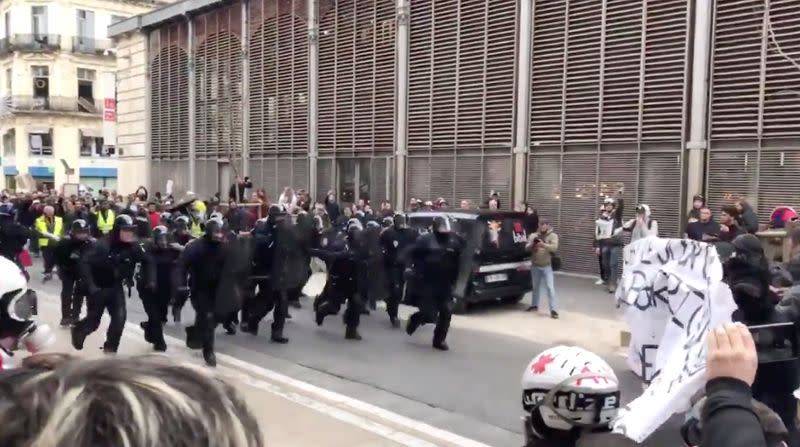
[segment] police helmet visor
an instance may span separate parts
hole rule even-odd
[[[138,238],[136,227],[126,226],[120,228],[119,235],[119,240],[124,243],[133,243],[137,242]]]
[[[435,233],[444,234],[450,233],[451,230],[449,222],[445,218],[441,217],[437,217],[433,223],[433,230]]]
[[[211,219],[206,225],[206,235],[212,240],[218,242],[223,242],[225,239],[224,224],[217,219]]]
[[[399,214],[394,216],[394,226],[397,228],[407,228],[408,226],[406,216]]]
[[[36,315],[37,301],[37,296],[34,290],[26,290],[18,289],[7,293],[1,300],[6,303],[6,309],[9,317],[14,320],[21,322],[30,321]]]

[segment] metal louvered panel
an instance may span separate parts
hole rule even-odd
[[[455,160],[453,156],[435,156],[430,158],[429,162],[430,172],[430,190],[427,196],[417,197],[424,201],[433,200],[441,197],[452,203],[455,183],[454,166],[455,168]]]
[[[586,174],[595,172],[597,160],[596,155],[572,154],[565,154],[563,158],[562,177],[562,193],[559,224],[557,231],[560,237],[560,251],[565,269],[572,272],[593,273],[597,271],[597,259],[592,254],[592,244],[594,236],[594,222],[596,218],[596,189],[595,176]]]
[[[283,186],[279,184],[278,175],[278,166],[277,159],[273,158],[261,160],[262,166],[262,174],[264,181],[263,186],[267,195],[271,202],[277,202],[278,199],[283,190]]]
[[[680,145],[683,139],[685,96],[687,77],[687,47],[689,31],[690,9],[690,2],[683,0],[661,0],[648,2],[647,8],[645,66],[642,129],[642,141],[670,141]]]
[[[626,208],[627,206],[626,216],[632,216],[636,205],[637,195],[636,197],[637,182],[639,179],[637,174],[638,166],[636,154],[626,153],[602,153],[599,159],[597,202],[594,204],[596,213],[602,205],[605,197],[615,197],[619,190],[623,188],[623,197],[627,201]]]
[[[227,191],[219,191],[219,169],[217,160],[195,160],[195,171],[196,179],[195,183],[196,191],[194,191],[199,197],[211,197],[218,192],[220,192],[222,197],[226,197]]]
[[[387,189],[387,178],[391,178],[389,170],[391,164],[388,157],[376,157],[371,160],[370,173],[370,183],[369,185],[370,197],[373,207],[376,207],[381,201],[390,199],[390,190]]]
[[[414,151],[449,151],[467,149],[510,148],[513,134],[515,43],[517,2],[506,0],[434,0],[411,2],[411,37],[409,84],[409,150]]]
[[[638,201],[649,205],[654,217],[659,223],[659,235],[663,237],[679,237],[681,222],[684,215],[681,199],[681,190],[682,180],[681,175],[682,161],[679,153],[641,153],[639,181]]]
[[[716,0],[712,73],[710,136],[711,140],[722,139],[755,139],[758,135],[760,75],[763,37],[764,0]]]
[[[600,73],[598,69],[601,61],[601,46],[597,44],[601,40],[602,22],[602,8],[598,8],[597,0],[570,0],[568,10],[567,65],[566,76],[565,103],[564,144],[597,142],[598,136],[599,98]]]
[[[800,134],[800,90],[800,68],[796,64],[800,63],[800,2],[793,0],[769,0],[769,16],[772,26],[772,33],[768,33],[763,120],[763,137],[769,138],[795,137],[795,145]],[[794,60],[795,65],[780,54],[779,49]]]
[[[800,151],[795,150],[791,151],[762,151],[760,162],[760,172],[758,186],[758,212],[761,222],[768,222],[772,212],[777,206],[797,206],[800,202],[800,193],[797,176],[800,171]]]
[[[564,49],[566,29],[566,16],[563,3],[546,0],[535,0],[535,18],[533,24],[533,30],[531,123],[531,146],[548,145],[557,145],[561,143],[564,61]]]
[[[283,189],[287,187],[294,188],[292,181],[292,160],[288,159],[277,159],[277,163],[276,188],[279,193],[283,191]]]
[[[156,160],[184,160],[188,158],[189,147],[188,128],[188,56],[184,48],[188,41],[186,23],[178,23],[151,33],[151,54],[155,56],[150,62],[151,105],[150,109],[151,141],[151,159]]]
[[[430,197],[431,185],[431,167],[429,158],[425,157],[408,157],[408,169],[406,179],[407,184],[406,188],[408,192],[409,199],[414,198],[422,200],[426,200]]]
[[[501,200],[501,207],[505,209],[513,209],[514,204],[510,202],[511,200],[511,178],[509,174],[512,169],[511,156],[486,156],[483,161],[483,170],[481,183],[483,190],[483,194],[476,199],[489,198],[491,190],[497,192]]]
[[[557,231],[562,231],[559,219],[561,199],[561,159],[559,154],[534,154],[529,157],[529,177],[528,204],[538,210],[539,217],[548,219]]]
[[[756,198],[753,194],[757,186],[757,164],[758,156],[756,151],[709,151],[708,165],[713,168],[707,172],[707,201],[712,210],[716,214],[721,206],[731,204],[742,197],[753,203]]]
[[[249,52],[250,68],[249,76],[250,120],[249,126],[250,142],[250,156],[254,158],[274,156],[278,154],[295,155],[305,154],[308,149],[307,102],[308,76],[308,52],[307,29],[304,17],[306,8],[306,0],[291,0],[279,2],[275,0],[259,0],[251,3]]]
[[[482,185],[480,180],[482,176],[481,168],[482,162],[481,158],[476,156],[462,156],[456,158],[455,171],[455,194],[454,201],[450,204],[455,207],[459,207],[462,200],[470,200],[472,207],[477,207],[483,205]]]
[[[601,137],[604,142],[636,142],[638,138],[640,92],[641,46],[643,2],[632,2],[628,0],[607,0],[604,65],[602,122]]]
[[[308,190],[309,186],[308,159],[304,158],[298,159],[292,159],[292,184],[294,188],[299,189],[304,189]]]
[[[317,162],[317,178],[318,200],[322,201],[329,191],[334,191],[336,190],[334,178],[334,165],[335,161],[331,159],[319,159]]]
[[[235,159],[241,158],[242,134],[242,72],[241,29],[241,5],[236,2],[199,16],[195,20],[195,29],[196,53],[195,57],[196,77],[196,108],[195,112],[196,132],[196,150],[198,158],[218,159],[222,158]]]
[[[392,0],[330,0],[320,5],[321,19],[320,23],[319,136],[320,153],[335,152],[343,157],[378,152],[390,153],[394,147],[394,73],[395,9]]]

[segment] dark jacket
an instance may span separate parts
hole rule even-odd
[[[85,250],[93,244],[89,239],[82,241],[74,239],[70,236],[65,236],[56,244],[54,252],[54,260],[55,264],[58,268],[59,274],[75,278],[79,277],[79,262]]]
[[[335,222],[340,218],[341,212],[338,202],[330,202],[328,197],[326,197],[324,203],[327,213],[331,222]]]
[[[245,189],[254,187],[251,181],[247,181],[238,184],[234,184],[230,186],[229,193],[229,199],[234,200],[238,202],[245,202]],[[238,198],[237,195],[237,185],[238,187]]]
[[[98,289],[122,287],[123,282],[129,285],[133,285],[133,277],[136,264],[141,264],[142,269],[154,270],[154,265],[146,254],[142,245],[138,244],[125,244],[113,243],[106,239],[101,239],[85,249],[79,264],[80,275],[90,294]],[[148,277],[155,278],[154,272],[148,270]],[[156,284],[148,284],[148,288],[153,289]]]
[[[720,378],[709,381],[706,385],[706,391],[707,399],[702,411],[702,447],[766,447],[767,445],[760,422],[753,409],[751,391],[747,384],[738,380],[729,378]]]
[[[753,234],[759,231],[759,223],[758,218],[752,208],[749,204],[745,204],[741,215],[738,220],[739,220],[739,225],[748,233]]]
[[[720,225],[711,219],[708,223],[703,223],[699,221],[688,224],[686,229],[686,233],[689,239],[699,241],[703,241],[703,235],[716,236],[720,235]]]

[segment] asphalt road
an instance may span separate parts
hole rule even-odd
[[[241,334],[227,336],[218,328],[217,350],[246,361],[384,408],[391,411],[493,446],[514,447],[522,445],[520,378],[523,370],[532,357],[548,347],[519,338],[464,328],[452,328],[447,340],[452,349],[444,354],[431,348],[432,326],[425,326],[409,338],[402,329],[392,329],[384,312],[380,310],[362,318],[360,331],[364,339],[358,342],[344,340],[344,327],[340,317],[328,317],[323,327],[316,327],[310,307],[310,299],[303,298],[303,309],[290,311],[294,318],[288,322],[284,335],[291,339],[287,346],[269,343],[269,316],[262,322],[259,335]],[[614,314],[608,295],[594,291],[588,280],[558,277],[558,289],[562,298],[562,308],[612,318]],[[641,383],[627,370],[622,357],[610,355],[605,358],[616,371],[621,381],[623,400],[627,401],[641,393]],[[642,445],[651,446],[682,445],[678,432],[679,423],[674,420]],[[522,303],[517,306],[483,305],[474,310],[469,317],[478,319],[486,312],[518,312],[526,305]],[[57,296],[60,285],[58,280],[42,285],[39,272],[33,272],[32,288]],[[620,437],[609,435],[601,440],[595,438],[591,444],[598,447],[620,447],[634,444]],[[134,292],[134,297],[128,301],[128,321],[144,321],[144,311]],[[165,327],[168,334],[184,339],[184,328],[171,322]],[[183,321],[189,323],[194,319],[188,305],[183,314]]]

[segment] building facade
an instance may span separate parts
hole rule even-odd
[[[59,188],[65,183],[81,183],[97,190],[104,187],[116,189],[118,174],[114,142],[104,141],[103,117],[112,118],[115,108],[113,103],[106,104],[104,99],[115,99],[114,73],[117,69],[116,51],[107,35],[107,26],[151,9],[161,3],[148,0],[59,0],[53,1],[5,0],[0,7],[0,87],[12,114],[0,118],[0,133],[2,137],[2,166],[6,187],[14,188],[16,175],[29,173],[42,187]]]
[[[637,203],[650,204],[664,236],[680,236],[691,196],[705,193],[712,208],[741,197],[750,201],[764,219],[777,204],[800,205],[800,17],[800,3],[790,0],[245,0],[232,1],[189,0],[111,26],[111,33],[122,48],[129,45],[146,64],[129,69],[131,105],[120,95],[120,122],[129,108],[130,129],[119,128],[118,145],[132,169],[124,170],[125,185],[145,184],[159,191],[172,179],[178,192],[191,190],[205,196],[227,190],[235,174],[248,175],[273,198],[286,186],[309,189],[317,198],[334,189],[344,202],[363,198],[406,203],[409,198],[484,201],[491,190],[499,192],[503,208],[527,200],[561,232],[565,270],[590,273],[597,268],[591,249],[595,217],[604,197],[623,191],[630,218]]]

